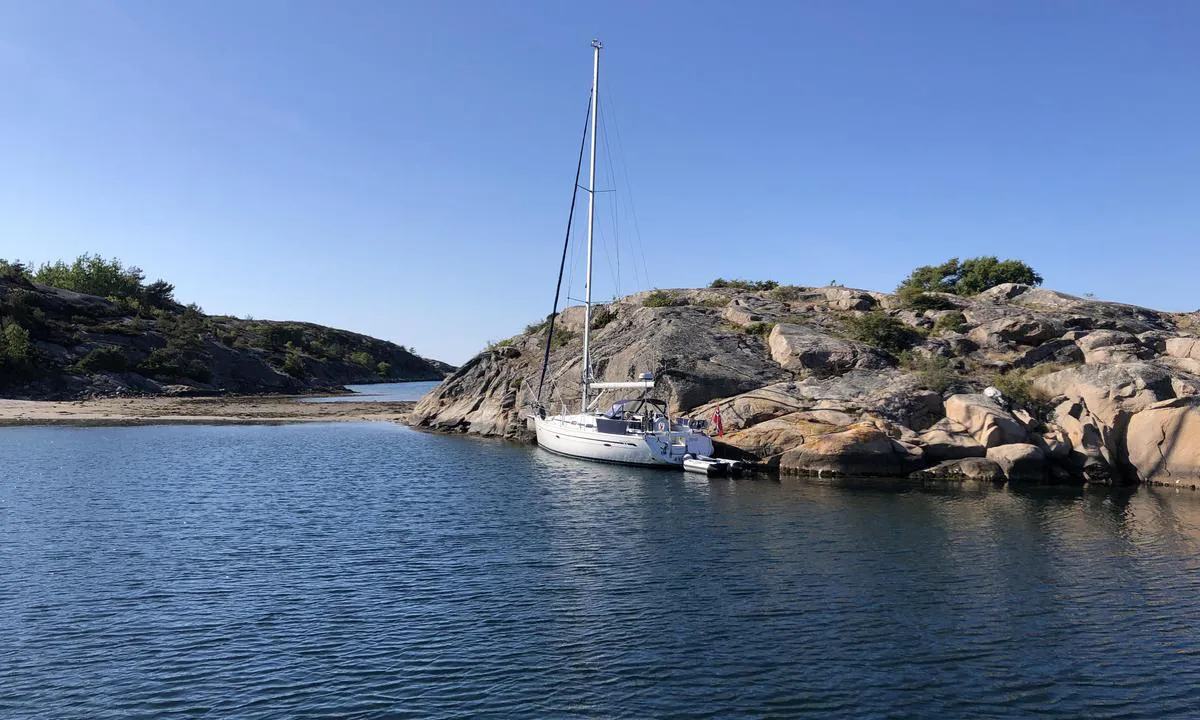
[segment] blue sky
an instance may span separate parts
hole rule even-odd
[[[601,226],[595,293],[602,298],[650,287],[700,286],[719,276],[891,289],[916,265],[990,253],[1027,260],[1057,289],[1174,310],[1200,308],[1200,93],[1199,4],[1183,2],[615,2],[307,2],[10,0],[0,3],[0,256],[38,262],[90,252],[119,257],[177,285],[177,296],[215,313],[314,321],[392,339],[433,357],[462,363],[486,342],[513,334],[549,310],[590,76],[590,38],[605,40],[601,87],[612,162],[602,157]]]

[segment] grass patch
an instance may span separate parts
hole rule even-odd
[[[764,337],[768,336],[777,324],[774,322],[764,321],[766,322],[752,322],[742,327],[741,331],[749,335]]]
[[[669,292],[661,290],[653,290],[643,301],[643,306],[648,307],[675,307],[686,303]]]
[[[903,351],[899,357],[900,367],[913,375],[921,388],[942,394],[957,382],[959,378],[950,365],[950,361],[946,358],[936,355]]]
[[[720,308],[726,307],[730,302],[730,298],[723,296],[714,296],[705,298],[697,302],[697,305],[705,307]]]

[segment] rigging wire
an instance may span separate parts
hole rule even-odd
[[[553,337],[554,323],[556,318],[563,277],[574,218],[574,212],[578,195],[578,187],[587,135],[588,122],[591,116],[591,98],[589,94],[588,108],[585,117],[584,129],[580,147],[576,173],[572,191],[572,196],[564,241],[563,251],[555,293],[553,308],[548,320],[547,333],[542,368],[539,380],[536,401],[543,416],[544,412],[540,407],[540,401],[549,361]]]
[[[614,138],[621,167],[629,205],[630,215],[633,225],[633,229],[639,252],[644,282],[643,288],[650,288],[648,268],[645,251],[633,197],[632,185],[629,179],[628,167],[624,160],[624,153],[619,126],[617,110],[613,92],[606,83],[605,90],[608,101],[605,106],[610,110]],[[637,281],[637,265],[634,265],[635,284]]]

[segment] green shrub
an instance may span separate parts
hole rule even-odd
[[[749,323],[742,328],[743,332],[747,334],[765,337],[770,334],[777,323],[769,322],[753,322]]]
[[[881,311],[876,310],[857,316],[847,316],[844,321],[845,334],[852,339],[872,345],[894,354],[902,352],[921,341],[922,335],[911,327]]]
[[[184,374],[185,364],[182,353],[178,347],[168,345],[167,347],[155,349],[135,367],[136,371],[146,376],[167,378],[180,376]]]
[[[28,331],[18,323],[10,319],[4,319],[0,324],[2,328],[0,332],[0,368],[17,366],[28,362],[32,354],[30,335]]]
[[[0,280],[5,280],[17,282],[28,282],[32,279],[27,266],[23,263],[19,261],[9,261],[4,259],[0,259]]]
[[[385,361],[381,361],[377,364],[376,369],[377,375],[382,379],[390,378],[391,370],[391,364]]]
[[[546,329],[551,318],[556,316],[553,312],[545,317],[546,318],[539,322],[527,324],[523,333],[532,335],[537,334]]]
[[[303,360],[298,350],[294,348],[290,348],[287,352],[282,367],[283,371],[287,374],[298,379],[303,379],[306,375]]]
[[[593,309],[591,316],[591,330],[598,330],[604,327],[617,317],[617,312],[613,310],[607,305],[601,305]]]
[[[118,347],[110,345],[105,345],[93,349],[77,362],[76,366],[81,370],[92,372],[107,371],[122,372],[128,369],[129,363],[123,351]]]
[[[369,368],[375,365],[375,360],[370,354],[363,351],[357,351],[352,353],[348,356],[348,360],[353,363]]]
[[[802,288],[792,285],[781,285],[772,289],[770,293],[771,297],[782,302],[795,301],[799,296]]]
[[[948,359],[937,355],[904,351],[899,355],[900,367],[913,374],[922,388],[936,392],[943,393],[959,379],[951,367]]]
[[[1030,368],[1009,370],[992,378],[991,384],[998,389],[1016,406],[1023,407],[1037,416],[1045,416],[1050,410],[1049,402],[1051,399],[1034,386],[1033,380],[1072,366],[1072,363],[1045,363]]]
[[[556,327],[551,338],[551,348],[558,348],[564,347],[571,343],[579,334],[561,327]]]
[[[726,307],[730,302],[730,298],[723,296],[709,296],[697,302],[697,305],[705,307],[718,308]]]
[[[715,289],[726,288],[731,289],[755,291],[767,291],[772,290],[779,286],[778,282],[772,280],[756,281],[752,281],[737,279],[727,280],[723,278],[717,278],[710,283],[709,287]]]
[[[962,295],[972,295],[1004,283],[1019,283],[1034,286],[1040,285],[1044,279],[1023,261],[1009,259],[1001,261],[996,256],[984,256],[960,261],[955,257],[941,265],[919,266],[900,285],[897,290],[898,294],[926,292],[932,291],[952,293]]]
[[[947,299],[912,286],[901,286],[897,291],[897,296],[903,307],[917,311],[936,310],[949,310],[958,308],[955,304]]]
[[[955,311],[939,317],[934,323],[932,330],[933,334],[954,333],[959,333],[964,332],[967,328],[966,319],[963,313],[959,311]]]
[[[643,300],[643,306],[648,307],[670,307],[682,304],[673,294],[662,290],[654,290]]]

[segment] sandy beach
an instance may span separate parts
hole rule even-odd
[[[273,397],[250,397],[199,397],[183,398],[161,397],[109,398],[78,401],[36,401],[0,399],[0,426],[49,425],[91,426],[112,425],[192,424],[266,424],[312,422],[386,421],[403,423],[414,402],[305,402],[303,398],[291,396]]]

